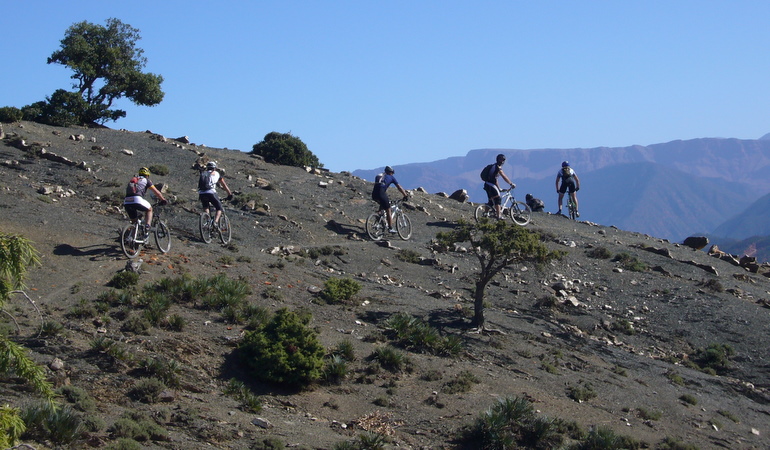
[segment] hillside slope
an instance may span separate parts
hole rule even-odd
[[[56,357],[63,361],[63,369],[48,369],[53,383],[84,389],[97,404],[81,414],[102,419],[75,447],[110,445],[120,436],[114,425],[125,415],[146,417],[165,432],[142,442],[143,448],[258,448],[267,437],[292,447],[329,449],[368,430],[386,432],[390,445],[406,448],[459,448],[458,433],[502,397],[528,398],[540,415],[572,421],[586,431],[601,425],[655,447],[667,438],[705,448],[770,448],[770,366],[765,339],[770,333],[769,278],[730,263],[651,236],[545,214],[536,214],[530,226],[550,249],[565,251],[565,258],[543,266],[516,264],[497,276],[486,292],[486,323],[498,332],[477,334],[470,326],[471,290],[479,263],[469,252],[434,252],[429,243],[436,234],[469,217],[474,206],[416,190],[409,205],[415,235],[408,241],[372,242],[366,236],[363,219],[372,211],[371,183],[346,173],[316,172],[270,164],[241,152],[198,147],[153,134],[101,129],[60,129],[27,123],[4,126],[7,137],[0,146],[3,177],[0,224],[1,232],[22,234],[34,241],[43,263],[29,272],[28,291],[47,322],[61,324],[62,331],[40,336],[40,321],[34,309],[19,297],[7,308],[20,327],[15,339],[29,347],[33,358],[48,368]],[[235,350],[245,328],[224,311],[202,308],[202,298],[173,304],[168,314],[184,318],[182,331],[155,325],[141,332],[127,325],[147,313],[141,305],[104,301],[108,281],[127,266],[117,242],[117,230],[126,223],[119,208],[105,200],[118,199],[128,178],[141,166],[164,165],[169,174],[151,178],[167,185],[172,204],[163,211],[173,232],[172,248],[166,255],[150,247],[142,255],[140,285],[187,276],[197,280],[219,274],[250,285],[249,304],[273,311],[283,307],[312,313],[312,325],[327,350],[348,341],[356,356],[340,384],[323,382],[301,393],[257,381],[239,364]],[[202,243],[197,234],[196,172],[191,167],[200,155],[218,160],[237,196],[254,198],[256,207],[229,211],[235,236],[229,246]],[[463,350],[454,358],[412,351],[390,338],[385,323],[396,313],[409,313],[462,342]],[[179,382],[152,402],[135,397],[135,390],[149,374],[141,361],[177,361]],[[326,279],[349,276],[363,287],[351,302],[328,305],[316,296]],[[707,374],[690,364],[710,344],[728,345],[735,353],[719,375]],[[243,381],[264,403],[260,413],[250,412],[224,391],[232,379]],[[371,358],[377,348],[394,347],[410,362],[400,370],[388,371]],[[31,394],[16,379],[3,379],[0,394],[11,405],[25,405]],[[103,337],[121,343],[125,358],[94,350]],[[641,263],[631,270],[613,257],[622,254]],[[421,263],[407,262],[403,250],[424,257]],[[474,380],[466,390],[453,390],[459,380]],[[575,392],[594,393],[579,403]],[[38,448],[51,446],[26,438]]]

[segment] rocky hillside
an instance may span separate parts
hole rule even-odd
[[[2,325],[14,340],[26,345],[87,426],[73,447],[107,447],[130,435],[145,448],[270,448],[264,442],[302,448],[330,449],[370,431],[384,434],[389,448],[472,448],[458,436],[499,399],[519,397],[531,403],[538,415],[572,424],[573,433],[562,432],[562,446],[582,441],[589,431],[604,427],[650,448],[679,443],[701,448],[770,448],[770,364],[766,340],[770,332],[770,268],[722,255],[711,255],[655,237],[539,213],[529,226],[549,248],[566,252],[563,258],[547,265],[515,264],[498,275],[486,291],[486,321],[492,331],[479,333],[470,326],[471,296],[479,261],[468,251],[436,252],[430,244],[432,237],[471,217],[473,206],[407,185],[413,194],[407,210],[415,231],[411,239],[374,243],[365,236],[364,219],[374,209],[369,197],[371,183],[351,175],[272,165],[242,152],[197,146],[185,138],[170,139],[154,133],[82,128],[62,129],[26,123],[5,125],[0,157],[3,172],[0,231],[28,236],[41,254],[42,265],[29,271],[27,292],[41,315],[20,295],[7,305]],[[343,377],[298,392],[258,381],[242,366],[235,351],[246,327],[231,310],[204,308],[204,298],[175,302],[155,326],[137,327],[149,309],[109,283],[128,265],[116,238],[126,220],[116,204],[129,177],[141,166],[154,167],[153,182],[163,182],[173,203],[162,211],[174,234],[170,252],[162,254],[150,246],[141,256],[139,288],[165,286],[158,281],[221,276],[247,283],[252,308],[302,310],[312,314],[311,325],[327,350],[349,345],[353,357]],[[217,160],[244,206],[228,210],[235,236],[229,246],[202,243],[198,235],[197,172],[192,168],[200,156]],[[398,313],[407,313],[463,345],[454,356],[433,355],[395,340],[385,325]],[[317,296],[326,280],[350,277],[362,287],[351,301],[328,305]],[[25,409],[32,397],[25,384],[7,376],[0,385],[2,399]],[[258,412],[244,406],[244,397],[231,393],[234,379],[262,404]],[[55,447],[50,437],[36,433],[24,437],[35,448]],[[392,349],[400,364],[384,367],[374,356],[384,349]],[[155,396],[144,395],[157,377],[168,382]],[[153,432],[132,435],[128,422]]]

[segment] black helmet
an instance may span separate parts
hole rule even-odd
[[[528,193],[525,197],[527,201],[530,201],[533,197],[532,195]]]
[[[564,167],[569,167],[570,165],[568,161],[563,161],[561,166]]]
[[[384,170],[385,173],[388,174],[394,174],[395,172],[393,168],[389,166],[386,166]]]
[[[207,161],[206,168],[208,170],[213,170],[217,168],[217,164],[216,161],[209,161],[208,163]]]
[[[497,163],[500,163],[505,162],[506,158],[504,154],[498,154],[496,158]]]

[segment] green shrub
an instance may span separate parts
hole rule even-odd
[[[644,420],[651,420],[658,421],[662,416],[662,412],[659,411],[649,410],[643,407],[637,407],[638,416]]]
[[[690,405],[697,405],[698,401],[696,397],[690,394],[684,394],[679,397],[679,399],[686,403]]]
[[[582,384],[582,383],[575,386],[571,386],[567,388],[567,393],[570,398],[580,403],[587,401],[597,396],[597,395],[593,388],[590,384]]]
[[[538,416],[529,401],[524,398],[514,397],[508,397],[499,401],[477,418],[474,424],[464,430],[462,440],[475,448],[496,449],[521,448],[556,448],[563,442],[563,438],[558,434],[557,423],[543,416]]]
[[[78,410],[85,412],[93,411],[96,407],[96,402],[84,389],[74,386],[62,386],[56,391],[61,395]]]
[[[333,356],[339,356],[345,360],[350,362],[355,360],[355,355],[352,343],[349,339],[344,339],[337,344],[329,353]]]
[[[413,351],[421,351],[435,354],[451,356],[458,354],[462,349],[463,344],[462,339],[457,336],[451,335],[442,337],[437,329],[431,326],[423,320],[406,313],[395,313],[386,320],[384,325],[389,336],[395,340],[396,344]]]
[[[612,253],[604,247],[596,247],[589,250],[586,253],[588,257],[599,259],[608,259],[612,257]]]
[[[691,359],[706,373],[717,373],[722,374],[728,371],[730,366],[729,363],[730,357],[734,355],[734,350],[729,344],[721,344],[711,343],[707,348],[698,349]]]
[[[113,436],[120,438],[132,439],[136,441],[143,442],[150,440],[157,440],[164,441],[168,440],[167,431],[150,418],[143,413],[139,412],[127,412],[117,420],[109,429]]]
[[[739,423],[740,421],[737,416],[730,412],[725,410],[718,410],[717,413],[727,418],[735,423]]]
[[[643,272],[648,270],[650,268],[643,262],[639,261],[636,257],[629,254],[625,252],[623,252],[616,255],[612,260],[612,261],[620,263],[623,268],[630,271],[639,272]]]
[[[327,361],[323,371],[324,379],[328,382],[338,384],[348,376],[348,369],[347,362],[341,355],[332,355]]]
[[[392,372],[398,372],[403,370],[408,366],[409,362],[408,357],[396,349],[390,346],[383,347],[380,347],[375,350],[369,358],[378,362],[383,368]]]
[[[319,294],[321,298],[329,304],[339,303],[348,300],[358,293],[361,288],[361,284],[350,278],[328,278],[324,284],[324,288]]]
[[[30,405],[22,411],[21,417],[28,428],[23,436],[31,437],[37,440],[49,440],[59,445],[64,446],[73,442],[80,438],[83,433],[81,417],[69,406],[60,406],[54,407],[52,403],[46,402],[41,402]]]
[[[225,394],[232,397],[241,402],[244,410],[255,413],[258,412],[262,409],[262,400],[256,395],[242,382],[235,379],[231,379],[226,387],[224,391]]]
[[[23,119],[23,113],[21,109],[15,107],[9,106],[0,107],[0,122],[5,123],[9,123],[18,122]]]
[[[299,167],[307,166],[316,167],[323,167],[316,156],[308,150],[307,145],[297,137],[289,133],[279,133],[274,131],[267,134],[262,141],[253,146],[251,154],[262,156],[266,162]]]
[[[139,278],[139,274],[137,272],[129,271],[122,271],[115,274],[108,283],[108,285],[117,289],[125,289],[134,286],[138,283]]]
[[[421,259],[419,253],[413,250],[407,249],[401,249],[396,253],[396,257],[400,260],[406,262],[415,264],[419,263]]]
[[[122,437],[110,444],[106,448],[105,446],[106,450],[141,450],[142,448],[141,444],[133,439]]]
[[[152,165],[148,167],[148,168],[152,174],[158,175],[161,176],[165,176],[169,174],[169,170],[167,166],[163,165]]]
[[[161,393],[167,388],[164,382],[158,378],[142,378],[136,382],[133,388],[129,392],[129,396],[135,400],[145,403],[153,404],[157,402]]]
[[[474,385],[479,383],[481,381],[474,374],[469,371],[464,371],[459,373],[456,377],[446,383],[442,387],[440,391],[446,394],[453,394],[464,393],[470,391]]]
[[[276,312],[272,319],[265,325],[255,330],[246,333],[238,348],[242,360],[254,376],[261,380],[297,387],[304,387],[321,378],[324,363],[323,359],[325,352],[318,339],[317,332],[307,326],[312,318],[309,313],[301,314],[282,308]]]

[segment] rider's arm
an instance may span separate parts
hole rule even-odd
[[[218,179],[218,184],[224,189],[225,189],[228,194],[228,196],[232,196],[232,192],[226,183],[223,177],[220,177],[219,181]]]
[[[404,197],[408,197],[408,194],[405,189],[404,189],[399,185],[397,184],[396,186],[400,192],[401,192]]]
[[[148,188],[155,194],[155,196],[159,198],[161,202],[166,202],[166,200],[163,196],[161,192],[153,185]]]
[[[555,185],[557,193],[559,192],[559,183],[560,175],[557,174],[555,182]]]
[[[516,186],[512,183],[512,182],[502,170],[501,168],[500,172],[499,172],[503,179],[512,187]]]
[[[576,190],[579,190],[580,186],[580,181],[576,173],[573,174],[573,175],[575,179],[576,185]]]

